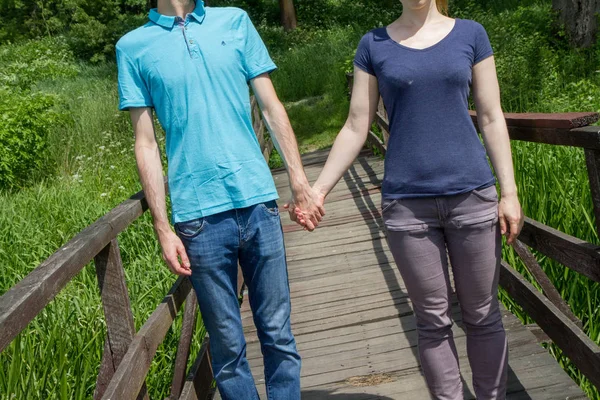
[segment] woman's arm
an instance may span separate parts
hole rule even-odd
[[[351,100],[349,115],[344,126],[338,135],[322,171],[314,186],[322,201],[329,193],[348,169],[361,151],[376,113],[379,99],[378,83],[376,77],[365,72],[359,68],[355,68],[354,76],[353,93]]]
[[[502,234],[507,236],[507,243],[512,244],[520,232],[524,217],[518,198],[515,180],[509,136],[504,116],[501,108],[500,93],[495,64],[494,57],[490,57],[473,66],[473,94],[477,111],[478,121],[487,151],[500,184],[501,196],[499,207],[499,220]]]

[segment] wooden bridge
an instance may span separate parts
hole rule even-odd
[[[418,362],[416,324],[404,284],[388,248],[379,211],[381,197],[380,190],[383,168],[382,158],[364,152],[328,197],[325,220],[313,234],[305,232],[283,215],[292,302],[292,326],[303,361],[302,374],[302,399],[329,399],[352,400],[383,399],[429,399],[427,389]],[[510,313],[504,310],[504,321],[509,341],[509,399],[572,399],[585,398],[581,390],[539,343],[535,335]],[[266,398],[262,370],[262,357],[248,302],[243,302],[242,313],[248,345],[247,353],[262,398]],[[453,330],[459,354],[466,398],[475,398],[471,382],[471,373],[466,355],[466,339],[458,305],[454,298],[453,316],[458,323]],[[314,180],[322,168],[328,152],[318,152],[305,157],[309,179]],[[286,171],[275,171],[274,176],[281,198],[290,198]]]
[[[304,232],[283,216],[292,298],[292,325],[303,361],[302,378],[302,399],[384,400],[429,398],[417,358],[415,321],[405,287],[389,253],[379,212],[383,160],[366,148],[328,198],[326,219],[314,233]],[[139,330],[135,330],[117,237],[148,209],[144,196],[140,191],[81,232],[0,297],[0,351],[4,350],[91,259],[95,262],[107,330],[103,358],[100,366],[94,399],[148,399],[145,381],[153,357],[182,306],[186,304],[169,399],[210,399],[216,396],[210,366],[210,345],[207,337],[191,368],[186,369],[197,311],[196,299],[188,279],[178,278],[171,290]],[[585,395],[541,345],[542,341],[555,343],[592,384],[600,389],[600,348],[580,329],[581,323],[571,312],[537,262],[530,248],[557,261],[596,282],[600,282],[600,247],[569,236],[528,218],[515,249],[542,290],[543,294],[506,263],[502,264],[500,284],[537,324],[526,328],[511,314],[504,310],[504,322],[509,342],[509,399],[582,399]],[[588,126],[599,118],[596,114],[507,115],[511,139],[584,148],[597,224],[600,228],[600,127]],[[247,354],[261,394],[265,398],[261,354],[250,311],[245,301],[241,309],[248,345]],[[459,309],[455,299],[453,313],[456,323],[454,333],[459,353],[466,398],[474,398]],[[385,153],[388,127],[385,112],[381,109],[376,120],[382,135],[370,133],[368,143],[379,153]],[[304,156],[308,178],[314,182],[326,158],[328,152],[318,152]],[[272,149],[254,100],[254,127],[266,158]],[[284,171],[273,172],[282,199],[289,198],[288,182]]]

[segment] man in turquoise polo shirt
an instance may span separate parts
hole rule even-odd
[[[248,83],[252,86],[269,129],[288,170],[295,205],[303,211],[309,230],[313,230],[324,214],[305,176],[294,135],[285,110],[278,99],[268,74],[276,68],[256,30],[244,11],[234,8],[212,8],[191,0],[159,0],[157,9],[151,10],[148,23],[121,38],[116,47],[119,76],[120,110],[129,110],[136,138],[135,151],[140,176],[166,263],[174,273],[189,276],[197,295],[204,323],[210,336],[214,375],[223,400],[257,399],[258,395],[246,358],[246,348],[236,293],[238,262],[242,269],[264,358],[266,392],[270,400],[300,399],[300,360],[290,326],[290,298],[282,230],[276,203],[277,193],[268,167],[263,158],[252,127]],[[152,115],[152,107],[166,133],[169,187],[176,234],[172,231],[167,217],[161,160],[155,137]]]

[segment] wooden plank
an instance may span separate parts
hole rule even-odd
[[[135,336],[127,352],[105,392],[102,400],[120,400],[135,399],[143,383],[157,349],[173,322],[181,305],[191,289],[190,280],[184,277],[179,277],[167,295]]]
[[[581,321],[574,315],[569,306],[564,300],[537,261],[535,257],[527,247],[518,239],[513,245],[513,247],[516,252],[542,289],[547,298],[567,317],[572,321],[580,328],[582,327]]]
[[[541,128],[513,127],[509,126],[508,129],[511,140],[516,140],[555,145],[569,146],[593,149],[600,150],[600,131],[598,127],[577,128],[572,130],[567,130],[552,128]]]
[[[386,148],[384,144],[374,132],[370,131],[367,137],[367,143],[368,143],[379,151],[380,151],[382,155],[386,155]]]
[[[596,227],[597,232],[600,236],[600,151],[597,150],[585,149],[585,153],[586,163],[590,185],[595,217]]]
[[[118,243],[117,239],[113,239],[95,258],[96,271],[107,328],[107,340],[100,370],[93,399],[100,399],[123,358],[135,334],[135,326],[129,297]],[[146,387],[142,385],[139,398],[148,399]]]
[[[508,129],[511,140],[517,140],[557,145],[580,147],[592,149],[600,149],[600,127],[594,126],[585,126],[598,120],[598,113],[570,113],[568,114],[504,114],[508,116],[507,123]],[[479,131],[477,120],[476,113],[471,111],[471,116],[475,125]]]
[[[569,268],[583,275],[596,282],[600,282],[600,247],[571,236],[554,229],[529,218],[525,218],[525,222],[519,238],[524,243],[535,250],[545,255],[554,259]]]
[[[378,110],[376,114],[376,122],[378,126],[382,132],[383,142],[386,148],[387,148],[389,142],[390,134],[390,130],[388,120],[388,115],[382,98],[380,98],[378,105]]]
[[[182,327],[175,363],[170,397],[173,399],[178,399],[182,391],[185,381],[187,365],[189,358],[190,350],[193,334],[195,330],[197,309],[197,299],[196,294],[192,288],[187,296],[185,303],[185,309],[182,323]]]
[[[543,296],[528,282],[510,266],[503,261],[500,276],[500,284],[507,292],[544,331],[573,363],[596,387],[600,387],[600,348],[557,308],[548,299]]]
[[[510,140],[516,140],[557,145],[580,147],[591,149],[600,150],[600,126],[587,126],[599,120],[600,114],[594,113],[537,114],[515,114],[505,113]],[[378,124],[384,126],[389,132],[389,121],[383,116],[378,114],[376,117]],[[479,130],[477,116],[475,111],[469,111],[475,127]]]
[[[388,119],[385,113],[381,112],[381,110],[377,110],[379,111],[376,114],[376,122],[382,130],[388,133],[388,139],[389,137],[390,128]],[[386,148],[387,146],[387,142],[385,142]]]
[[[125,228],[140,216],[148,208],[142,191],[122,203],[82,231],[42,263],[22,280],[0,297],[0,352],[4,350],[17,334],[23,330],[28,324],[82,268]]]
[[[507,126],[514,127],[547,128],[566,130],[588,126],[596,122],[600,119],[600,114],[593,112],[577,112],[575,113],[504,113]],[[474,111],[469,111],[474,124],[478,127],[477,113]]]
[[[214,391],[212,390],[213,378],[209,348],[210,345],[208,336],[206,336],[198,355],[189,373],[179,400],[207,400],[211,398]]]

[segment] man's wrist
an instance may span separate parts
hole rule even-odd
[[[166,234],[172,233],[171,227],[169,223],[165,221],[154,222],[154,229],[156,233],[159,238],[165,235]]]
[[[303,177],[296,178],[290,177],[290,185],[292,192],[294,195],[303,193],[310,189],[310,185],[306,177],[301,178]]]

